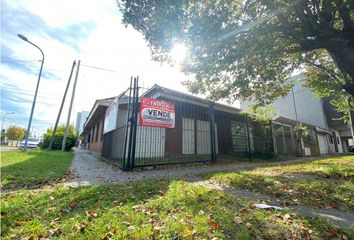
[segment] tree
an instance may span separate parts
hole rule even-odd
[[[249,103],[247,106],[247,110],[246,113],[250,114],[250,117],[257,121],[262,122],[268,122],[274,119],[275,115],[276,115],[276,111],[273,105],[258,105],[253,103]]]
[[[332,98],[331,103],[336,109],[338,113],[342,116],[341,119],[346,123],[350,123],[352,126],[352,135],[354,139],[353,123],[354,121],[353,108],[354,110],[354,100],[349,93],[341,88],[345,83],[350,81],[347,76],[341,73],[336,67],[333,61],[327,52],[322,50],[318,50],[311,53],[312,54],[307,54],[304,59],[305,59],[307,71],[305,73],[307,81],[306,80],[305,86],[311,89],[314,93],[323,98],[328,97]]]
[[[63,140],[66,126],[63,124],[59,126],[58,126],[56,131],[55,138],[52,148],[52,150],[60,150],[62,145]],[[65,150],[71,150],[71,148],[75,146],[77,138],[77,134],[74,126],[73,125],[69,125],[68,134],[65,147]],[[44,137],[40,147],[43,149],[48,149],[49,145],[53,132],[52,128],[48,128],[46,134],[44,134]]]
[[[23,128],[13,125],[12,125],[8,127],[6,135],[7,135],[8,139],[13,141],[14,140],[18,141],[23,139],[25,136],[26,130],[27,129]]]
[[[266,104],[281,96],[286,95],[291,88],[291,84],[285,80],[297,69],[310,69],[313,63],[321,67],[323,54],[326,55],[325,59],[343,76],[341,81],[336,82],[336,89],[342,91],[353,100],[354,92],[354,0],[253,0],[175,1],[143,0],[121,0],[118,4],[123,14],[123,22],[143,33],[151,48],[154,59],[161,61],[169,61],[168,53],[173,45],[177,42],[183,42],[189,47],[190,51],[186,60],[183,64],[183,71],[192,74],[194,78],[185,83],[193,93],[203,93],[214,99],[226,98],[231,102],[240,98],[257,101],[262,104]],[[309,63],[308,60],[315,57],[316,61]],[[314,88],[321,89],[322,85],[314,85]]]
[[[72,125],[69,125],[68,130],[68,135],[72,135],[76,136],[77,134],[76,130],[74,126],[74,125],[70,124]],[[65,131],[66,125],[64,124],[57,126],[56,134],[61,133],[65,133]],[[48,134],[52,135],[53,131],[52,127],[47,129],[47,134]]]

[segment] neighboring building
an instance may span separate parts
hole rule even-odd
[[[77,113],[76,124],[76,128],[75,126],[77,134],[80,135],[82,133],[84,124],[85,123],[88,116],[90,112],[86,111],[82,111]]]
[[[103,128],[106,110],[110,105],[114,99],[114,97],[104,99],[96,100],[94,105],[85,122],[81,135],[83,138],[82,145],[87,149],[96,153],[100,155],[102,149],[103,135]]]
[[[347,124],[342,120],[341,119],[341,115],[334,108],[331,104],[330,102],[333,98],[327,98],[323,100],[323,105],[324,111],[329,129],[333,130],[332,137],[330,140],[330,143],[335,142],[339,143],[338,144],[338,148],[340,148],[339,144],[342,144],[342,147],[345,153],[348,149],[348,147],[353,145],[353,142],[351,130],[350,126]],[[331,147],[332,147],[331,151],[336,151],[337,146],[332,144]]]
[[[278,100],[274,101],[273,105],[276,111],[275,119],[284,118],[307,125],[316,127],[317,140],[321,154],[338,153],[347,152],[348,139],[351,139],[350,126],[346,124],[341,120],[332,120],[336,117],[340,117],[331,104],[330,106],[329,99],[321,99],[311,92],[306,88],[302,86],[305,80],[302,75],[298,75],[288,80],[294,82],[294,86],[287,96],[279,98]],[[248,102],[241,102],[241,108],[246,110]]]

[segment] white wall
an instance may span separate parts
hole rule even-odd
[[[291,90],[288,95],[280,98],[273,103],[276,111],[276,118],[281,116],[289,119],[296,120],[295,109],[296,105],[297,116],[297,120],[304,123],[320,127],[321,128],[328,129],[326,120],[323,109],[322,100],[315,95],[310,93],[308,89],[302,86],[304,80],[301,80],[295,84],[292,91]],[[241,102],[241,108],[246,111],[247,108],[247,102]],[[295,76],[294,78],[289,79],[289,81],[294,81]],[[294,100],[292,93],[293,91],[294,95]]]
[[[303,82],[300,82],[295,84],[292,91],[286,96],[277,100],[273,104],[276,110],[277,115],[276,117],[282,116],[291,119],[296,120],[295,113],[295,107],[296,105],[297,116],[297,120],[304,123],[320,127],[326,129],[328,128],[325,117],[323,109],[322,102],[318,97],[311,93],[310,93],[308,89],[301,86]],[[293,98],[293,94],[294,92],[294,100]]]

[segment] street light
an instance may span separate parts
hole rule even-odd
[[[11,114],[15,114],[15,112],[11,112],[4,114],[2,120],[1,129],[1,133],[0,134],[2,135],[3,126],[6,116]]]
[[[28,40],[27,37],[24,36],[20,34],[17,34],[18,37],[23,40],[29,43],[34,46],[38,49],[39,49],[42,55],[42,61],[39,74],[36,88],[34,98],[32,105],[32,107],[29,122],[28,127],[26,132],[25,143],[24,149],[26,150],[27,148],[27,144],[30,131],[32,119],[33,117],[34,108],[35,108],[36,99],[38,91],[40,80],[42,72],[42,70],[44,62],[44,54],[42,50],[36,45]]]

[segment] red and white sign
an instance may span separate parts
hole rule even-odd
[[[156,99],[150,98],[141,97],[140,106],[140,117],[139,121],[141,126],[149,126],[167,128],[175,128],[175,104]]]

